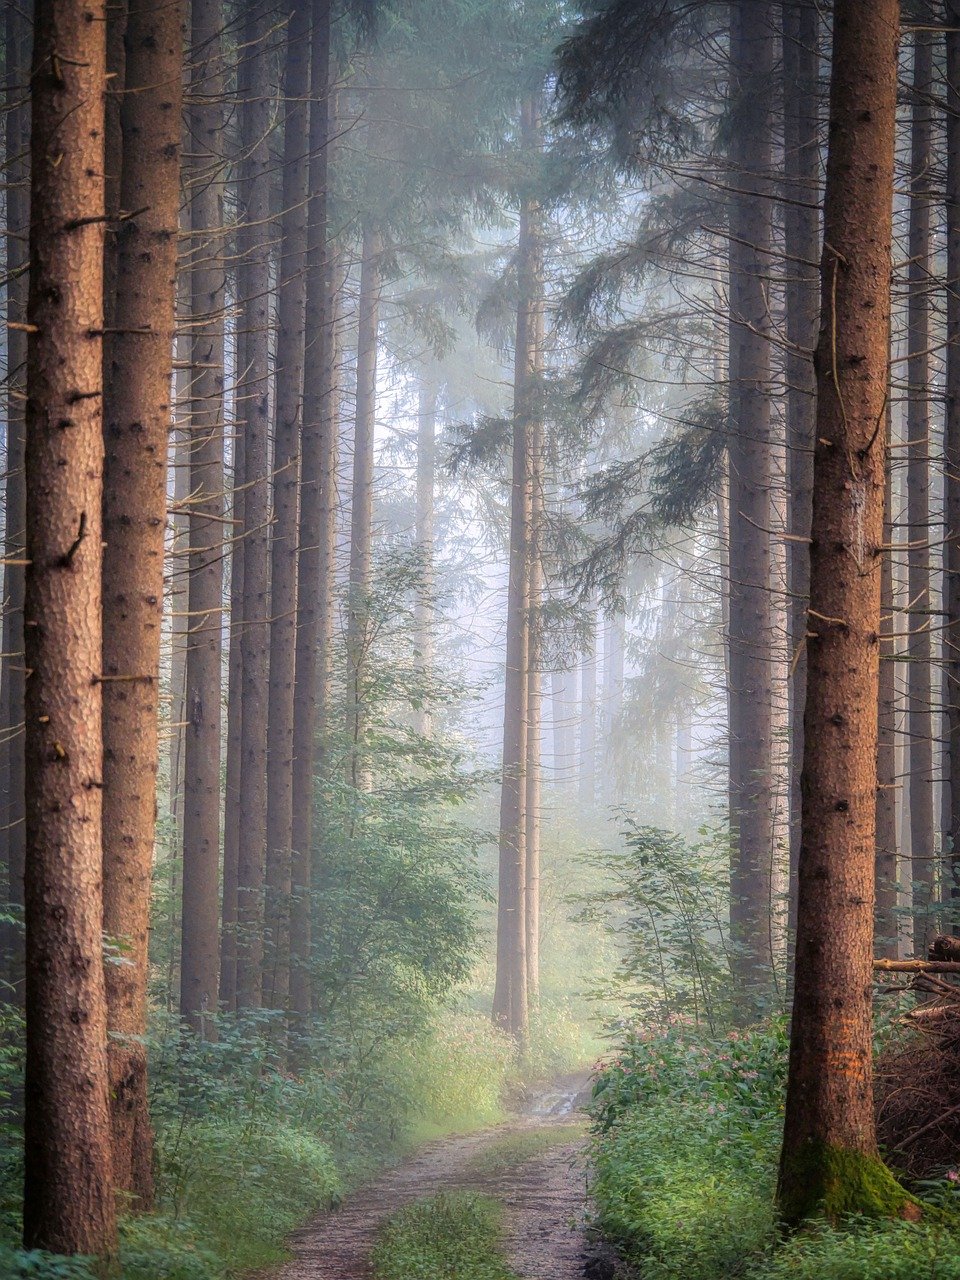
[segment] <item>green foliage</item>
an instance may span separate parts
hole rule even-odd
[[[749,1269],[749,1280],[960,1280],[960,1235],[955,1224],[863,1221],[854,1220],[840,1229],[818,1225],[786,1239],[761,1262]]]
[[[41,1251],[10,1248],[0,1244],[0,1275],[6,1280],[97,1280],[96,1273],[91,1269],[88,1261],[81,1257],[66,1257]]]
[[[955,1176],[919,1186],[927,1216],[920,1224],[844,1215],[837,1225],[815,1220],[791,1237],[782,1236],[774,1198],[780,1142],[787,1053],[786,1031],[780,1024],[710,1040],[698,1037],[690,1027],[676,1022],[663,1035],[627,1028],[619,1051],[598,1075],[594,1092],[592,1153],[598,1224],[635,1267],[638,1280],[856,1280],[960,1280],[960,1239]],[[887,1196],[885,1206],[894,1212],[909,1198],[898,1188],[895,1203]]]
[[[372,1255],[375,1280],[516,1280],[515,1274],[505,1263],[500,1246],[501,1206],[487,1198],[471,1194],[442,1195],[420,1201],[402,1210],[391,1219],[383,1231]]]
[[[775,1226],[773,1193],[785,1071],[785,1038],[780,1028],[743,1036],[735,1032],[717,1042],[698,1040],[689,1027],[677,1022],[662,1037],[638,1030],[629,1030],[622,1050],[597,1079],[594,1094],[595,1137],[593,1145],[594,1186],[600,1225],[638,1267],[643,1280],[706,1280],[738,1274],[743,1259],[765,1247]]]
[[[587,861],[599,874],[599,887],[579,896],[581,921],[602,921],[619,946],[620,961],[607,986],[598,989],[598,995],[613,996],[650,1021],[664,1025],[677,1013],[712,1031],[721,1027],[732,1006],[730,947],[726,924],[729,890],[729,849],[723,831],[701,828],[701,841],[691,846],[681,835],[628,821],[621,847],[587,854]]]
[[[550,1079],[591,1064],[598,1055],[600,1043],[582,1018],[577,1018],[567,997],[546,995],[531,1010],[527,1054],[524,1068],[527,1075],[534,1079]]]
[[[413,1040],[393,1046],[383,1065],[383,1081],[391,1092],[394,1107],[405,1121],[409,1132],[417,1139],[491,1124],[501,1120],[504,1095],[515,1069],[515,1048],[511,1039],[492,1025],[488,1017],[478,1014],[458,1014],[441,1018],[436,1025]]]

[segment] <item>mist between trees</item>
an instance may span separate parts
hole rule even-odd
[[[213,1276],[271,1261],[288,1229],[418,1135],[493,1120],[509,1082],[587,1066],[612,1028],[687,1025],[707,1037],[792,1016],[777,1213],[785,1224],[858,1212],[913,1219],[925,1209],[881,1160],[873,1092],[875,960],[903,979],[883,1009],[935,1028],[930,1054],[953,1042],[960,874],[960,5],[954,0],[659,2],[526,0],[7,0],[4,9],[4,567],[0,709],[2,1231],[13,1271],[32,1250],[95,1257],[131,1276],[153,1274],[181,1219]],[[242,1248],[208,1190],[242,1180],[253,1134],[279,1203],[274,1227]],[[960,1150],[960,1094],[886,1131],[880,1105],[884,1154],[920,1178],[930,1167],[895,1155],[913,1131]]]

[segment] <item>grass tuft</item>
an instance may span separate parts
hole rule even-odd
[[[383,1229],[372,1256],[375,1280],[519,1280],[505,1262],[501,1245],[502,1207],[493,1199],[469,1193],[439,1195],[407,1206],[392,1217]]]

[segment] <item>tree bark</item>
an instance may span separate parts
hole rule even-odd
[[[789,686],[789,842],[790,854],[788,936],[791,950],[796,910],[796,876],[800,839],[800,777],[803,754],[803,714],[806,684],[806,636],[809,593],[809,542],[811,521],[816,379],[812,356],[816,344],[819,307],[817,266],[820,250],[819,221],[819,12],[813,0],[789,0],[783,6],[784,181],[786,200],[784,211],[786,336],[789,343],[784,363],[787,382],[787,457],[788,521],[787,570],[790,681]]]
[[[890,549],[893,539],[891,471],[887,465],[884,489],[884,546],[881,567],[881,626],[879,680],[876,813],[876,866],[875,952],[882,958],[896,959],[899,953],[898,882],[896,711],[895,630],[893,587],[893,564]],[[888,403],[885,413],[885,434],[889,443],[890,412]]]
[[[263,990],[262,981],[264,912],[263,905],[266,840],[266,739],[270,636],[269,616],[270,556],[269,340],[271,315],[270,280],[270,58],[267,42],[270,16],[261,5],[252,5],[244,19],[245,56],[239,72],[242,160],[238,186],[240,211],[238,292],[242,315],[244,363],[238,383],[238,425],[244,436],[243,559],[242,626],[240,644],[240,721],[236,958],[236,1001],[238,1010],[261,1007]]]
[[[20,5],[8,2],[5,13],[7,99],[5,124],[6,242],[6,349],[7,363],[4,564],[3,584],[2,663],[0,667],[0,767],[2,771],[3,805],[0,814],[7,900],[16,911],[23,911],[25,845],[24,792],[25,787],[23,722],[25,666],[23,652],[23,631],[25,508],[24,459],[25,443],[24,394],[28,336],[21,326],[26,322],[28,285],[29,165],[30,106],[28,97],[31,32]],[[23,937],[18,927],[2,930],[4,976],[9,984],[8,998],[22,1006],[24,996]]]
[[[932,206],[930,197],[932,150],[932,71],[933,33],[927,29],[914,35],[913,96],[911,138],[911,195],[909,209],[907,462],[908,586],[908,609],[905,615],[909,637],[906,649],[908,681],[908,785],[914,893],[914,949],[917,956],[925,955],[930,939],[938,932],[934,822],[934,781],[931,668],[931,594],[929,433],[931,428],[928,395],[930,323]]]
[[[171,385],[178,222],[183,50],[181,5],[173,2],[157,8],[143,0],[130,0],[127,17],[125,91],[120,113],[123,142],[120,208],[136,213],[122,222],[117,245],[116,331],[107,337],[104,392],[103,721],[104,757],[103,839],[104,853],[104,931],[123,946],[125,963],[107,966],[107,990],[111,1036],[110,1063],[115,1183],[145,1209],[152,1203],[152,1143],[147,1098],[146,1026],[147,946],[157,797],[159,674],[167,487],[167,447],[171,421]]]
[[[294,1041],[303,1041],[311,1010],[311,896],[315,742],[318,702],[318,652],[321,641],[322,594],[332,575],[333,526],[325,517],[325,497],[332,513],[329,491],[334,474],[337,436],[331,405],[335,367],[334,362],[332,276],[328,239],[327,184],[331,111],[330,68],[331,0],[314,0],[312,18],[309,147],[305,314],[307,345],[304,369],[295,671],[296,675],[293,734],[291,910],[290,927],[290,1001]]]
[[[731,930],[737,979],[747,1005],[769,998],[774,965],[771,910],[775,837],[775,804],[772,757],[774,725],[774,645],[771,566],[771,367],[770,320],[766,281],[770,274],[772,204],[769,191],[772,159],[768,82],[773,70],[773,19],[769,4],[731,5],[731,95],[739,110],[731,157],[733,193],[730,200],[730,390],[729,483],[730,809],[734,845],[731,881]]]
[[[183,879],[180,1014],[193,1033],[206,1040],[215,1039],[218,998],[218,961],[223,567],[224,467],[224,353],[225,291],[223,215],[223,14],[220,0],[192,0],[191,100],[188,117],[190,165],[190,275],[192,327],[190,431],[189,581],[187,607],[183,827]]]
[[[947,333],[945,386],[944,467],[946,537],[944,553],[944,607],[946,618],[943,641],[944,649],[947,750],[947,770],[944,784],[948,791],[949,817],[943,836],[944,854],[950,863],[944,872],[952,907],[950,929],[957,930],[960,892],[960,0],[946,0],[946,133],[947,137],[946,176],[947,287],[946,292]]]
[[[305,268],[307,245],[307,202],[311,15],[308,0],[293,0],[287,34],[284,86],[284,156],[278,292],[278,326],[276,364],[276,416],[273,481],[273,523],[271,553],[270,673],[267,758],[267,838],[264,990],[267,1007],[286,1008],[289,996],[289,951],[293,802],[294,704],[297,616],[298,497],[305,331]]]
[[[348,692],[349,781],[362,791],[369,787],[369,773],[364,760],[363,738],[364,720],[364,667],[368,634],[369,595],[372,585],[372,536],[378,328],[383,244],[378,232],[367,228],[363,235],[359,307],[356,401],[352,487],[347,650]]]
[[[811,597],[795,984],[786,1111],[779,1188],[780,1213],[789,1225],[820,1212],[833,1219],[846,1212],[898,1213],[907,1198],[878,1160],[873,1114],[871,1009],[881,562],[885,471],[884,424],[889,344],[892,205],[899,7],[896,0],[878,0],[866,7],[854,0],[838,0],[834,7],[833,60],[821,278],[821,325],[816,357],[818,399],[811,554]]]
[[[29,334],[27,362],[25,641],[30,678],[26,689],[26,1020],[24,1244],[60,1253],[109,1255],[117,1244],[112,1181],[106,1003],[102,945],[101,532],[102,466],[102,400],[105,12],[98,0],[37,0],[34,16],[31,153]]]
[[[240,765],[242,741],[242,690],[241,644],[243,633],[244,537],[244,496],[245,448],[238,407],[235,403],[232,448],[230,515],[230,560],[228,601],[229,633],[227,667],[226,738],[226,757],[224,782],[223,861],[221,905],[219,1003],[224,1010],[235,1013],[237,1005],[237,934],[240,811]],[[233,385],[236,392],[246,365],[243,332],[236,332]]]

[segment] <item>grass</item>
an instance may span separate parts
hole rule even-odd
[[[514,1169],[533,1159],[541,1157],[553,1148],[573,1142],[584,1132],[584,1124],[573,1124],[523,1130],[503,1135],[470,1159],[466,1167],[468,1174],[484,1177],[494,1176]]]
[[[382,1230],[372,1256],[375,1280],[518,1280],[517,1274],[508,1267],[502,1252],[502,1207],[492,1199],[471,1193],[439,1194],[407,1206],[392,1217]]]

